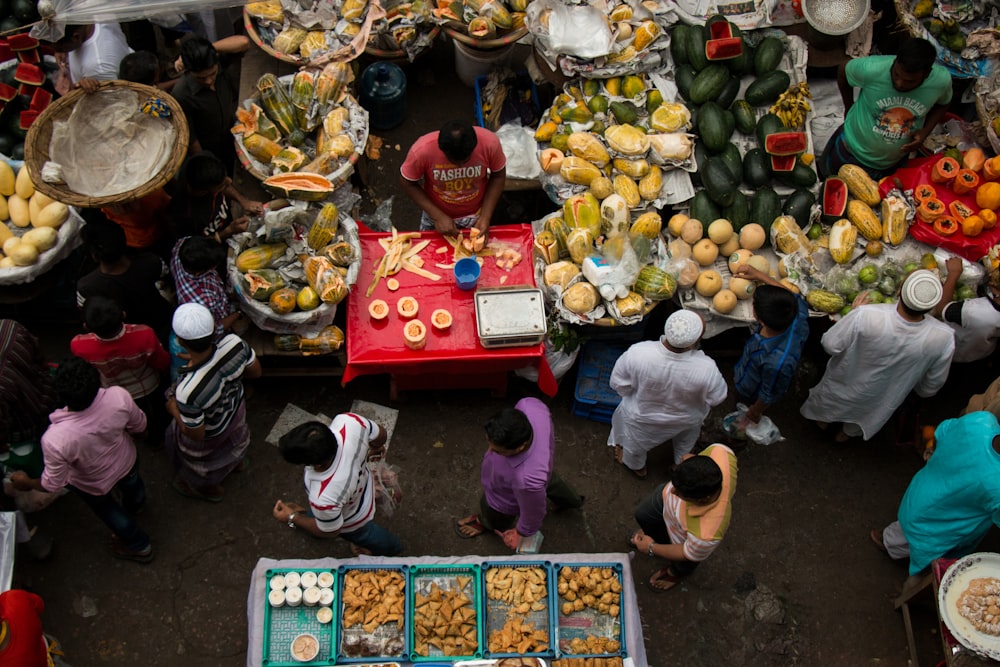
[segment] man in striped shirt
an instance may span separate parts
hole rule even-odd
[[[712,444],[696,456],[689,455],[678,467],[671,482],[661,485],[636,508],[635,517],[640,528],[628,541],[647,556],[668,559],[668,565],[654,572],[649,581],[650,588],[657,592],[667,591],[692,573],[700,562],[706,560],[719,545],[729,525],[731,516],[731,501],[736,489],[737,471],[737,460],[732,450],[721,444]]]
[[[283,458],[290,463],[305,466],[304,479],[309,505],[308,509],[295,503],[277,500],[272,513],[275,519],[285,523],[291,528],[301,528],[316,537],[342,537],[349,542],[354,555],[394,556],[402,552],[402,544],[396,536],[373,521],[375,515],[374,482],[368,461],[385,455],[386,430],[378,424],[357,414],[343,413],[334,418],[329,426],[317,421],[305,422],[280,438],[279,443]]]

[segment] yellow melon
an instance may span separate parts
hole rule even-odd
[[[762,255],[755,255],[749,258],[748,263],[751,266],[759,270],[765,274],[770,274],[771,268],[768,259]]]
[[[746,264],[753,254],[750,250],[740,249],[728,255],[728,264],[731,272],[735,273],[739,266]]]
[[[692,245],[703,238],[703,227],[700,221],[693,219],[688,219],[682,226],[680,234],[681,239]]]
[[[721,274],[717,271],[711,269],[702,272],[699,276],[695,284],[695,289],[700,295],[708,298],[713,297],[722,289],[723,283]]]
[[[715,219],[709,226],[708,231],[708,237],[716,244],[721,245],[730,240],[734,234],[734,230],[730,221],[723,218]]]
[[[672,236],[677,237],[681,236],[681,231],[685,223],[689,220],[689,216],[683,213],[679,213],[672,216],[667,223],[667,227],[668,231]]]
[[[686,259],[682,261],[677,277],[678,286],[682,288],[690,288],[694,286],[700,274],[700,268],[698,264],[691,259]]]
[[[730,289],[722,289],[713,296],[712,306],[715,310],[723,314],[730,314],[735,308],[738,301],[737,297]]]
[[[725,257],[729,257],[735,252],[740,249],[739,240],[739,236],[734,233],[729,240],[719,246],[720,254]]]
[[[674,259],[687,259],[692,257],[692,250],[691,245],[680,239],[674,239],[668,244],[667,248],[668,256]]]
[[[729,289],[735,294],[737,298],[742,300],[751,298],[756,286],[754,282],[743,278],[733,277],[729,283]]]
[[[693,258],[702,266],[709,266],[713,264],[719,255],[719,249],[717,245],[708,238],[699,241],[693,246],[692,250]]]
[[[740,233],[740,243],[741,247],[752,251],[761,248],[765,244],[766,238],[766,234],[764,228],[760,225],[756,223],[750,223],[741,228]]]

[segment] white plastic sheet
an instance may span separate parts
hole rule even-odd
[[[77,25],[129,21],[153,18],[160,15],[205,11],[229,7],[243,6],[244,2],[240,0],[41,0],[38,4],[38,10],[42,20],[32,28],[31,35],[36,38],[53,42],[64,36],[65,25]]]

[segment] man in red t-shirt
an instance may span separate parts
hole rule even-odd
[[[43,636],[42,625],[40,616],[44,609],[44,603],[38,595],[22,590],[11,590],[0,594],[0,664],[21,667],[46,667],[48,663],[47,643]]]
[[[476,227],[484,237],[488,231],[491,219],[504,187],[506,159],[499,140],[494,133],[463,121],[449,121],[437,132],[429,133],[419,138],[411,147],[401,168],[400,184],[403,190],[423,211],[420,230],[434,229],[440,233],[451,236],[458,234],[458,228]]]

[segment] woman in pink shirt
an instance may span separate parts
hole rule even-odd
[[[50,416],[51,424],[41,438],[45,464],[41,479],[32,479],[22,472],[14,472],[10,480],[17,489],[55,492],[69,486],[113,532],[111,548],[113,556],[142,563],[152,562],[153,554],[149,537],[136,523],[134,516],[145,502],[144,484],[139,474],[137,456],[132,435],[144,433],[147,419],[124,388],[116,387],[101,388],[100,375],[96,368],[82,359],[71,358],[60,365],[55,376],[55,385],[60,402],[67,407],[55,410]],[[111,495],[115,488],[121,493],[121,505]]]

